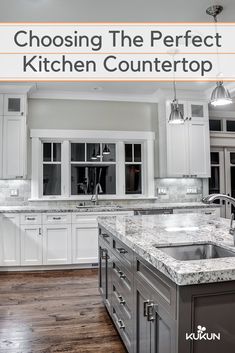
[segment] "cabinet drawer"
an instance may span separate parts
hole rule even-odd
[[[43,214],[43,224],[59,224],[61,223],[66,224],[70,224],[71,222],[71,214],[65,213],[55,213],[53,214],[49,213],[45,213],[47,214]]]
[[[154,272],[148,267],[144,263],[141,259],[137,258],[136,261],[136,270],[137,276],[141,281],[142,283],[145,282],[153,288],[160,304],[164,305],[163,306],[172,317],[176,318],[176,297],[177,293],[176,289],[176,285],[166,277],[162,276],[155,268]]]
[[[133,261],[133,252],[129,249],[120,241],[116,239],[114,239],[113,242],[113,251],[117,257],[118,256],[121,260],[123,260],[128,263],[129,267],[132,267]]]
[[[42,221],[42,215],[40,214],[33,213],[30,213],[26,214],[21,214],[20,217],[20,223],[23,225],[25,225],[30,224],[28,225],[34,224],[41,225]]]
[[[100,239],[102,239],[105,243],[105,244],[110,246],[111,248],[112,242],[112,238],[111,234],[101,228],[99,230],[99,235]]]
[[[119,288],[122,293],[122,295],[126,297],[130,295],[132,293],[133,283],[133,275],[124,267],[122,265],[118,259],[114,258],[114,255],[112,258],[112,277],[114,282],[118,282],[118,284]]]
[[[119,308],[119,309],[123,314],[126,320],[131,320],[133,311],[133,305],[132,303],[133,299],[133,295],[129,293],[123,293],[122,289],[119,287],[118,282],[114,281],[113,280],[112,293],[112,304],[115,306]]]
[[[92,214],[88,215],[84,215],[73,213],[72,216],[72,222],[73,224],[80,223],[91,225],[94,227],[95,225],[96,227],[98,226],[97,217]]]
[[[112,317],[115,325],[119,333],[122,338],[123,342],[127,349],[129,353],[131,353],[133,345],[132,344],[132,338],[131,321],[130,323],[126,320],[123,317],[121,313],[118,309],[117,307],[112,306]]]

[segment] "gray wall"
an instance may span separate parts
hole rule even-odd
[[[155,122],[157,118],[157,104],[145,103],[115,102],[99,101],[59,100],[49,99],[29,99],[29,107],[28,122],[29,128],[40,129],[70,129],[113,130],[149,131],[154,131],[155,127]]]

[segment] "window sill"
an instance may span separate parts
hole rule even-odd
[[[125,195],[121,196],[109,195],[103,196],[99,195],[99,200],[102,201],[129,200],[157,200],[158,198],[154,196],[134,195]],[[77,197],[53,197],[35,198],[31,198],[27,201],[40,201],[45,202],[54,201],[91,201],[91,196],[87,197],[81,196],[80,197],[76,196]]]

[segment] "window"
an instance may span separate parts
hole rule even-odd
[[[154,180],[154,132],[113,131],[49,130],[51,138],[48,135],[48,130],[34,130],[31,132],[32,142],[32,178],[31,199],[52,199],[91,200],[91,195],[93,195],[97,184],[100,183],[102,193],[99,188],[100,199],[131,198],[137,195],[140,197],[155,197]]]
[[[116,194],[116,148],[115,144],[95,143],[71,143],[71,195],[90,195],[94,194],[95,186],[99,183],[101,186],[103,194]]]
[[[226,120],[226,130],[230,132],[235,132],[235,120]]]
[[[221,120],[217,119],[210,119],[209,122],[209,127],[210,131],[222,131],[222,127]]]
[[[141,194],[142,192],[142,169],[141,144],[131,144],[127,143],[129,144],[125,144],[125,193],[128,194]]]
[[[61,143],[43,143],[43,195],[60,195],[61,193]]]

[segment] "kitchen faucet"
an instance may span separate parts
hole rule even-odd
[[[235,198],[232,197],[227,195],[221,194],[210,194],[202,199],[202,203],[203,202],[207,204],[210,204],[214,202],[216,200],[220,200],[229,201],[235,208]],[[231,214],[231,218],[229,232],[233,237],[234,243],[235,246],[235,228],[233,224],[234,220],[234,213]]]
[[[104,192],[102,190],[101,184],[98,182],[95,187],[94,190],[93,194],[91,198],[91,201],[96,205],[98,205],[98,197],[99,193],[100,193]]]

